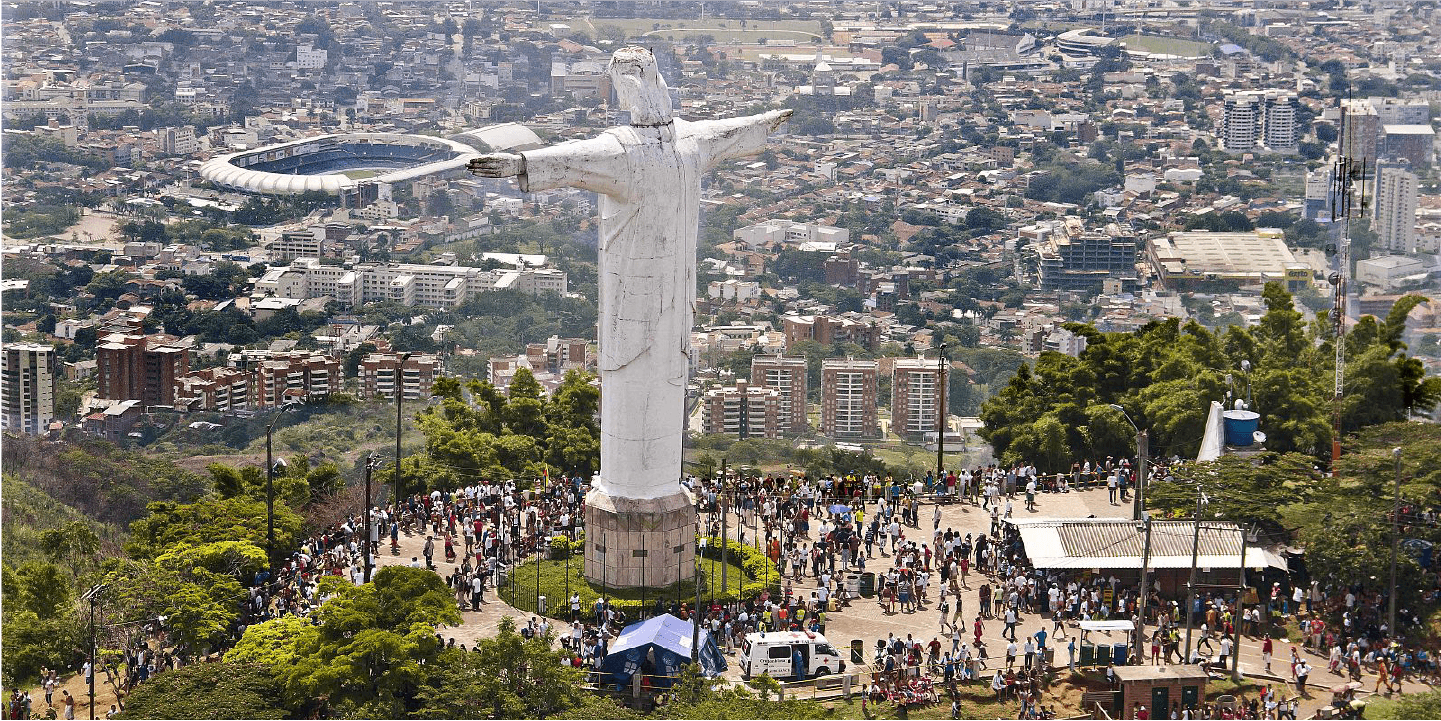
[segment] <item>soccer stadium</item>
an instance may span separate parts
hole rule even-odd
[[[458,171],[479,154],[473,147],[462,143],[430,136],[383,133],[349,133],[324,135],[221,155],[204,163],[199,170],[202,177],[220,187],[245,192],[272,195],[285,195],[316,191],[349,198],[359,195],[372,195],[375,186],[407,182],[428,175]]]

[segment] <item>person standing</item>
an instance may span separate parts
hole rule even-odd
[[[68,690],[62,690],[62,706],[63,710],[61,718],[71,720],[75,719],[74,711],[75,701]]]
[[[1273,650],[1273,640],[1268,633],[1263,640],[1262,645],[1262,657],[1264,665],[1264,673],[1271,673],[1271,661]]]

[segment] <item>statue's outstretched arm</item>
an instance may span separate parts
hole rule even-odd
[[[793,110],[785,109],[736,118],[692,122],[693,132],[706,148],[706,167],[728,160],[752,155],[762,150],[768,136],[793,115]]]
[[[595,138],[567,142],[544,148],[513,153],[495,153],[482,155],[468,162],[467,169],[481,177],[497,178],[516,177],[523,192],[533,192],[563,187],[574,187],[620,198],[625,196],[623,150],[618,141],[606,133]]]

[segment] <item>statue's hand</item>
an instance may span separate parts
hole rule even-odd
[[[469,161],[466,168],[472,173],[482,177],[493,178],[504,178],[522,175],[525,171],[524,157],[518,154],[508,153],[493,153],[480,156]]]
[[[766,113],[770,131],[774,131],[783,123],[789,120],[794,111],[791,109],[785,109],[783,110],[773,111]]]

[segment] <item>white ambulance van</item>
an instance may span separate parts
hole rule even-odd
[[[824,636],[813,632],[793,631],[747,634],[742,641],[740,649],[740,664],[745,679],[765,674],[777,679],[790,679],[796,677],[795,655],[799,651],[808,678],[844,672],[846,665],[839,651],[829,643]]]

